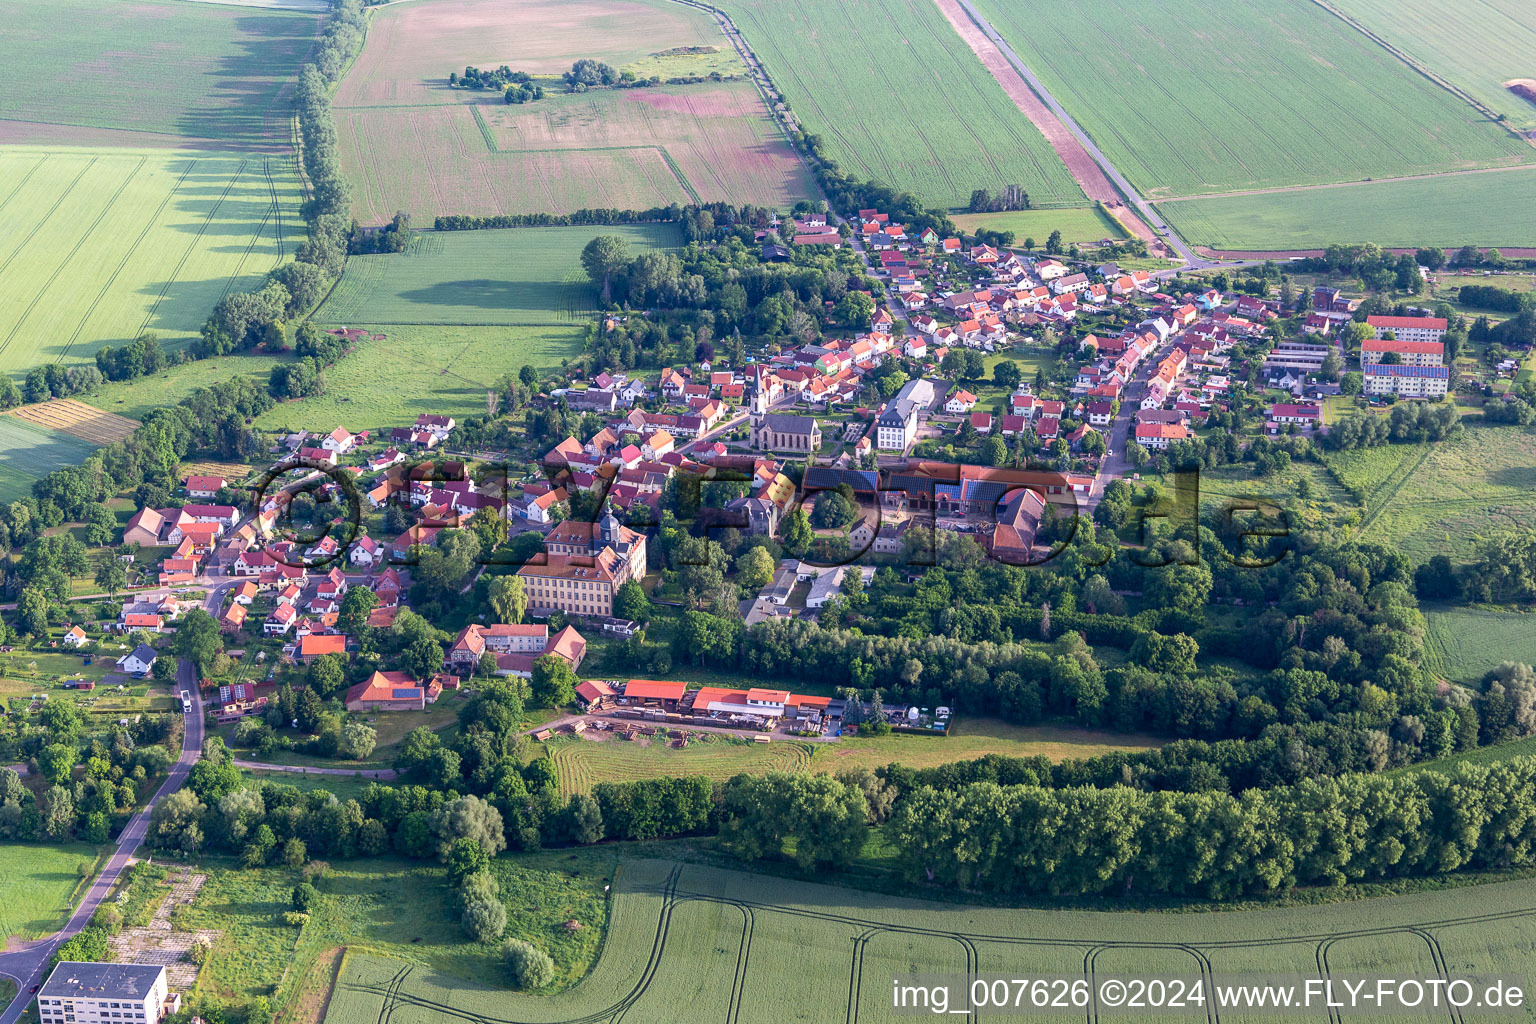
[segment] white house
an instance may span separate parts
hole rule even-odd
[[[116,664],[119,671],[141,678],[147,675],[152,669],[157,657],[155,650],[146,644],[140,644],[133,651],[119,659]]]
[[[973,393],[961,388],[949,396],[945,406],[945,411],[952,414],[962,414],[970,412],[976,406],[977,398]]]

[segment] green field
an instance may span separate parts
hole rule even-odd
[[[1328,459],[1352,482],[1367,489],[1367,511],[1358,528],[1359,539],[1394,546],[1418,564],[1441,552],[1460,564],[1472,560],[1479,539],[1536,521],[1536,429],[1469,425],[1458,438],[1425,446],[1392,445],[1364,452],[1329,453]]]
[[[594,313],[599,294],[580,265],[581,249],[598,234],[620,235],[629,241],[632,253],[677,247],[680,237],[674,224],[646,224],[596,227],[525,228],[454,232],[420,232],[413,236],[406,253],[352,258],[341,282],[313,316],[317,322],[331,324],[438,324],[472,326],[503,325],[570,325]]]
[[[77,464],[99,446],[66,433],[46,429],[11,416],[0,416],[0,501],[7,502],[31,495],[32,483],[61,466]]]
[[[1034,237],[1038,246],[1043,246],[1053,230],[1061,230],[1063,243],[1095,244],[1106,238],[1120,240],[1128,237],[1123,227],[1098,207],[1059,209],[1036,209],[995,213],[957,214],[952,217],[957,226],[968,233],[981,229],[1014,232],[1016,245],[1023,245],[1025,238]]]
[[[384,342],[365,342],[325,372],[327,390],[320,396],[279,404],[257,419],[259,429],[331,429],[343,423],[353,430],[409,425],[423,410],[461,416],[485,413],[486,393],[502,375],[516,372],[525,362],[547,370],[580,353],[582,330],[577,326],[484,327],[357,325],[387,336]]]
[[[1503,87],[1507,80],[1536,77],[1536,25],[1525,0],[1480,0],[1476,3],[1441,3],[1434,0],[1331,0],[1336,7],[1428,69],[1523,128],[1536,127],[1536,107]]]
[[[1428,80],[1309,0],[1278,0],[1265,4],[1232,4],[1216,0],[1125,4],[1102,0],[1065,4],[1025,4],[980,0],[979,9],[1133,184],[1150,198],[1368,178],[1533,161],[1536,152],[1453,95]]]
[[[597,783],[652,777],[698,775],[722,781],[736,774],[778,771],[838,772],[855,769],[873,769],[897,762],[912,768],[924,768],[994,754],[1015,757],[1044,756],[1056,761],[1145,749],[1159,744],[1153,737],[1044,726],[1015,726],[992,718],[959,719],[948,737],[896,734],[878,738],[848,737],[834,743],[815,743],[776,738],[769,744],[747,744],[693,735],[685,748],[676,748],[660,737],[626,741],[610,736],[599,741],[566,737],[547,744],[563,793],[587,792]]]
[[[290,81],[309,52],[322,21],[317,15],[159,0],[122,3],[111,0],[0,0],[0,23],[6,26],[7,60],[0,63],[0,141],[59,142],[70,137],[45,126],[85,127],[121,133],[144,132],[166,137],[158,144],[181,145],[184,139],[208,139],[270,148],[287,146]],[[128,139],[123,145],[154,145],[155,141]],[[98,144],[112,144],[97,132]]]
[[[1486,673],[1504,662],[1512,662],[1536,665],[1536,615],[1450,607],[1443,609],[1425,609],[1429,628],[1429,640],[1426,660],[1429,668],[1452,681],[1471,685],[1479,682]]]
[[[102,410],[141,420],[150,410],[180,403],[198,389],[239,376],[254,377],[265,382],[272,367],[283,360],[273,355],[236,354],[189,362],[169,368],[158,374],[123,382],[106,382],[97,391],[81,396],[84,401]]]
[[[72,909],[71,900],[83,881],[77,869],[81,863],[95,864],[98,854],[96,848],[82,843],[68,844],[27,844],[7,842],[3,849],[4,870],[0,872],[0,946],[4,946],[6,937],[14,936],[23,940],[34,939],[56,931],[65,924]]]
[[[452,892],[443,869],[435,863],[384,857],[353,861],[334,861],[326,875],[315,883],[321,899],[302,931],[281,924],[281,913],[289,908],[295,873],[282,867],[246,870],[217,863],[205,866],[209,879],[178,927],[215,929],[222,933],[192,992],[195,998],[242,1005],[254,994],[270,994],[277,1006],[300,987],[308,968],[335,947],[345,945],[350,956],[371,953],[430,965],[458,979],[492,976],[498,969],[498,945],[466,942],[452,904]],[[573,856],[567,853],[496,859],[492,864],[508,914],[508,935],[533,940],[554,957],[564,984],[580,976],[596,956],[602,940],[607,911],[602,884],[612,871],[613,851],[593,848]],[[574,920],[583,926],[578,930],[566,930],[563,923]]]
[[[1277,250],[1321,247],[1332,242],[1369,240],[1385,246],[1410,247],[1421,245],[1458,246],[1464,244],[1525,246],[1536,236],[1536,209],[1527,199],[1536,189],[1536,168],[1508,171],[1462,174],[1345,186],[1163,202],[1156,207],[1190,243],[1221,249]]]
[[[299,215],[300,193],[292,157],[267,154],[139,149],[0,146],[0,219],[8,228],[0,242],[0,367],[18,377],[39,362],[90,362],[103,343],[118,344],[153,329],[167,348],[178,348],[194,337],[214,304],[228,291],[251,287],[303,242],[306,229]]]
[[[1522,972],[1536,938],[1536,894],[1528,883],[1514,882],[1352,903],[1210,914],[1123,913],[985,908],[924,902],[697,866],[627,860],[620,866],[603,955],[581,984],[551,996],[513,994],[492,974],[468,982],[407,962],[349,953],[330,1001],[325,1024],[487,1022],[566,1022],[622,1019],[629,1024],[671,1024],[685,1005],[689,1021],[901,1021],[890,1009],[892,976],[917,973],[1085,978],[1255,974],[1381,973],[1382,964],[1423,977]],[[1006,1019],[1069,1020],[1058,1012]],[[1092,1016],[1088,1019],[1136,1020],[1139,1016]],[[1206,1021],[1205,1011],[1175,1019]],[[1254,1020],[1225,1012],[1220,1020]]]
[[[807,132],[821,135],[827,154],[849,175],[909,191],[928,204],[963,208],[974,189],[1022,185],[1036,205],[1082,205],[1083,193],[1038,129],[1029,122],[930,0],[850,0],[839,4],[816,0],[725,0],[717,5],[730,15]]]

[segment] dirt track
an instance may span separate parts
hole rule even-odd
[[[973,51],[1010,98],[1047,140],[1090,199],[1103,201],[1128,230],[1149,243],[1157,237],[1130,206],[1126,206],[1097,163],[1072,133],[1040,99],[1012,67],[1000,50],[981,32],[955,0],[933,0],[951,26]]]

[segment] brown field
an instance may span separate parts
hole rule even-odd
[[[339,87],[333,101],[337,107],[432,104],[459,101],[470,94],[447,89],[446,76],[469,65],[494,68],[502,64],[535,74],[555,74],[567,70],[575,59],[586,57],[621,66],[673,47],[724,44],[711,19],[700,11],[657,0],[518,0],[514,7],[503,0],[429,0],[381,10],[372,16],[366,47]]]
[[[508,9],[489,0],[433,0],[377,13],[360,60],[343,80],[335,104],[344,167],[355,188],[355,214],[364,223],[380,223],[404,209],[422,226],[441,214],[489,215],[602,207],[638,209],[716,199],[783,207],[813,192],[801,162],[779,133],[752,83],[743,80],[637,90],[597,90],[577,95],[551,83],[543,101],[508,107],[495,93],[447,89],[447,71],[470,64],[554,73],[582,56],[623,64],[683,46],[723,46],[724,41],[707,15],[658,0],[584,0],[555,4],[542,0]],[[593,50],[587,33],[605,32],[603,49]]]
[[[100,445],[110,444],[128,437],[140,425],[136,420],[99,410],[75,399],[55,399],[47,402],[21,406],[12,410],[8,414],[43,427],[69,434]]]

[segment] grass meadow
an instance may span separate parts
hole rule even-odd
[[[8,502],[31,495],[32,483],[61,466],[78,464],[98,446],[75,436],[29,423],[14,416],[0,416],[0,501]]]
[[[1486,673],[1504,662],[1512,662],[1536,665],[1536,615],[1450,606],[1444,608],[1426,607],[1425,613],[1429,626],[1427,664],[1431,670],[1452,681],[1472,685],[1478,683]]]
[[[961,718],[947,737],[897,734],[876,738],[847,737],[834,743],[816,743],[778,738],[767,744],[740,743],[721,738],[691,736],[686,748],[674,748],[660,737],[635,740],[562,738],[546,743],[563,794],[587,792],[598,783],[651,777],[700,775],[721,781],[739,773],[794,772],[827,772],[875,768],[898,762],[917,769],[977,758],[989,753],[1015,757],[1044,756],[1056,761],[1152,748],[1162,742],[1152,737],[1047,726],[1017,726],[989,718]]]
[[[74,896],[85,882],[78,870],[81,864],[96,865],[99,850],[87,844],[40,844],[8,842],[4,848],[5,869],[0,872],[0,947],[9,936],[25,940],[38,938],[62,927],[72,909]]]
[[[1536,156],[1528,146],[1309,0],[1234,5],[1215,0],[1127,5],[1102,0],[1057,6],[980,0],[979,8],[1126,177],[1150,198],[1368,178],[1529,162]]]
[[[635,209],[718,200],[783,208],[814,193],[814,186],[750,80],[571,94],[555,79],[546,80],[544,100],[510,107],[494,92],[449,89],[446,75],[470,65],[492,67],[502,64],[541,75],[557,75],[578,58],[597,58],[647,76],[746,72],[708,14],[658,0],[627,0],[519,3],[514,9],[488,0],[459,0],[393,7],[375,12],[364,51],[337,90],[335,106],[344,169],[355,186],[355,214],[366,223],[381,223],[402,209],[423,225],[443,214],[563,213],[583,208]],[[689,47],[709,48],[702,54],[673,53]]]
[[[511,229],[416,233],[405,253],[352,258],[340,284],[314,314],[316,322],[327,324],[436,324],[470,326],[549,325],[566,326],[583,320],[595,312],[599,294],[580,264],[581,249],[597,235],[617,235],[627,239],[633,252],[677,247],[680,237],[675,225],[641,225]]]
[[[1507,116],[1512,125],[1526,129],[1536,127],[1536,107],[1502,87],[1505,81],[1536,76],[1531,56],[1536,53],[1536,23],[1531,22],[1529,6],[1522,0],[1482,0],[1475,4],[1443,4],[1428,0],[1331,0],[1336,7],[1434,73],[1441,76],[1492,109]]]
[[[1385,246],[1437,245],[1450,248],[1464,244],[1525,246],[1536,236],[1536,205],[1527,200],[1536,189],[1536,169],[1518,169],[1245,195],[1219,196],[1160,203],[1157,208],[1189,242],[1218,249],[1275,250],[1315,248],[1346,239],[1368,239]]]
[[[1053,230],[1061,230],[1063,243],[1095,244],[1106,238],[1119,240],[1127,237],[1125,230],[1118,222],[1098,207],[1036,209],[993,213],[956,214],[952,218],[958,227],[968,232],[984,229],[1014,232],[1016,245],[1022,245],[1025,239],[1033,237],[1038,245],[1043,247]]]
[[[1045,977],[1170,977],[1204,969],[1216,974],[1315,972],[1320,961],[1333,973],[1367,973],[1384,963],[1437,976],[1432,950],[1470,975],[1522,970],[1536,935],[1536,899],[1527,883],[1512,882],[1371,900],[1367,921],[1353,902],[1199,915],[1016,909],[937,904],[786,879],[660,861],[624,860],[619,867],[602,956],[579,985],[547,996],[512,993],[494,974],[465,983],[440,970],[349,951],[330,1002],[325,1024],[364,1024],[381,1019],[440,1024],[467,1017],[537,1021],[603,1019],[620,1013],[626,1021],[676,1021],[678,1006],[689,1006],[689,1020],[825,1021],[829,1018],[892,1021],[889,977],[916,972]],[[1429,945],[1420,930],[1433,923],[1437,946]]]
[[[299,212],[301,197],[292,157],[269,154],[155,149],[0,147],[0,218],[9,228],[0,242],[0,368],[18,378],[39,362],[89,363],[102,344],[120,344],[147,330],[157,332],[164,347],[175,350],[192,339],[215,303],[227,292],[254,286],[303,242],[306,231]]]
[[[929,0],[852,0],[835,4],[811,0],[723,0],[717,6],[730,15],[808,133],[821,135],[827,153],[848,174],[911,192],[930,205],[963,208],[973,189],[1022,185],[1037,206],[1079,206],[1085,196],[1055,152]]]
[[[187,140],[208,140],[280,150],[288,145],[292,81],[319,32],[322,19],[314,14],[158,0],[122,3],[111,0],[0,0],[0,23],[6,26],[7,59],[0,63],[0,142],[60,140],[46,125],[106,129],[130,139],[133,132],[161,136],[158,144],[176,146]],[[144,138],[124,145],[155,145],[157,141]]]

